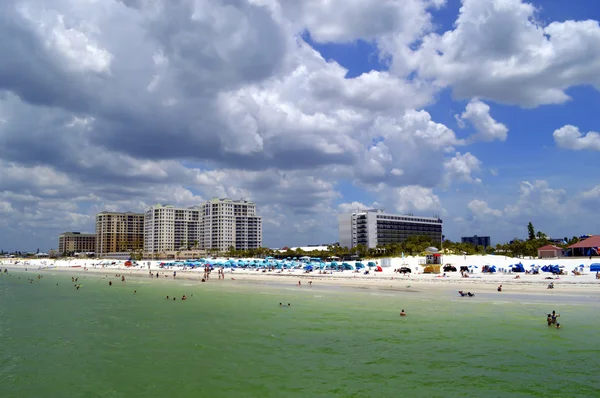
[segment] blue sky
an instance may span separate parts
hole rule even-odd
[[[74,0],[9,0],[0,5],[1,60],[0,65],[0,220],[0,249],[45,250],[55,247],[58,234],[67,230],[93,231],[97,211],[140,211],[158,202],[190,207],[214,196],[254,199],[264,220],[264,246],[291,246],[338,241],[336,214],[358,208],[380,207],[392,212],[443,216],[445,236],[453,240],[471,234],[490,235],[494,244],[525,236],[528,221],[554,237],[599,232],[593,217],[600,205],[598,110],[600,106],[600,8],[590,1],[456,0],[407,0],[377,1],[323,0],[253,2],[156,0],[164,11],[157,15],[149,3],[132,1],[82,2]]]

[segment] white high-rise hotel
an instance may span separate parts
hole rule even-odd
[[[262,218],[256,215],[256,207],[254,203],[243,200],[237,201],[215,198],[198,206],[187,208],[178,208],[168,205],[157,205],[150,208],[145,212],[144,233],[144,252],[151,253],[197,249],[227,251],[232,246],[237,250],[259,249],[262,245]]]

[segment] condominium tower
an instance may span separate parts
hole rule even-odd
[[[96,249],[96,234],[88,234],[77,232],[65,232],[59,235],[58,250],[59,254],[86,253],[94,252]]]
[[[157,205],[151,207],[146,211],[144,221],[144,252],[153,253],[185,250],[189,248],[199,248],[202,237],[201,234],[201,218],[203,211],[202,207],[179,208],[169,205]]]
[[[351,248],[361,245],[372,248],[382,245],[404,242],[409,236],[428,236],[434,244],[441,244],[442,238],[442,219],[435,217],[422,217],[407,215],[390,214],[378,209],[373,209],[338,215],[339,233],[339,242],[341,247]]]
[[[227,251],[231,247],[240,250],[256,249],[262,246],[262,218],[256,215],[256,204],[243,200],[236,201],[229,199],[220,199],[216,198],[194,207],[180,208],[168,205],[157,205],[150,208],[145,212],[144,241],[144,252],[151,253],[195,249]]]
[[[96,254],[101,254],[125,252],[131,252],[143,249],[144,229],[144,214],[127,212],[126,213],[110,212],[102,212],[96,215]]]

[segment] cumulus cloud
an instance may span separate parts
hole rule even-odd
[[[292,0],[282,0],[281,5],[285,14],[298,25],[297,29],[306,29],[317,42],[349,42],[359,39],[371,41],[389,36],[399,36],[404,38],[407,42],[411,42],[432,27],[431,14],[426,11],[430,7],[440,7],[446,0],[390,0],[375,4],[361,0],[336,0],[324,2],[317,0],[296,1]]]
[[[396,211],[431,214],[445,211],[435,189],[457,182],[478,184],[481,165],[470,145],[475,141],[505,140],[507,127],[493,119],[483,98],[529,106],[565,101],[568,86],[597,83],[597,52],[580,50],[596,48],[598,26],[593,22],[565,22],[542,26],[530,19],[536,10],[519,1],[464,1],[455,29],[437,36],[431,10],[444,5],[444,0],[339,1],[243,0],[125,0],[104,2],[69,0],[5,0],[0,7],[0,103],[0,210],[4,214],[1,240],[15,247],[21,242],[34,241],[53,247],[56,234],[68,229],[93,230],[94,213],[103,210],[140,210],[157,202],[189,206],[215,196],[254,199],[265,218],[265,243],[275,245],[335,241],[335,212],[357,203],[341,194],[341,184],[351,184],[378,199],[374,205]],[[388,70],[372,70],[356,75],[337,62],[323,57],[310,43],[346,43],[360,40],[371,42]],[[425,108],[434,103],[440,88],[451,86],[456,96],[473,99],[457,120],[474,125],[476,135],[462,140],[448,126],[435,120]]]
[[[353,201],[355,202],[342,203],[337,206],[338,213],[350,213],[358,211],[362,211],[372,209],[378,208],[381,204],[375,203],[368,205],[361,202]]]
[[[406,214],[415,212],[422,213],[427,213],[431,216],[435,213],[439,213],[442,211],[441,202],[438,196],[433,193],[432,189],[426,188],[419,186],[407,186],[396,189],[394,193],[396,197],[395,202],[395,208],[397,212]]]
[[[515,195],[501,198],[495,198],[497,203],[506,203],[502,206],[493,206],[488,201],[481,199],[473,199],[467,204],[468,216],[457,221],[462,226],[483,234],[497,234],[507,239],[514,237],[525,238],[527,232],[526,227],[527,223],[531,221],[537,229],[543,231],[553,237],[562,237],[572,229],[573,234],[584,233],[582,229],[587,227],[585,221],[590,210],[594,211],[600,203],[600,185],[578,192],[568,192],[564,189],[554,188],[544,179],[534,181],[521,181]]]
[[[482,220],[489,218],[497,218],[502,216],[502,210],[492,209],[486,201],[476,199],[471,201],[466,205],[469,210],[477,220]]]
[[[500,141],[505,141],[507,137],[508,129],[505,125],[494,120],[490,114],[490,106],[474,98],[467,104],[466,109],[461,115],[454,115],[461,128],[465,128],[465,120],[469,121],[474,126],[476,133],[468,139],[472,142],[477,141],[484,141],[488,142],[497,140]]]
[[[450,185],[453,181],[476,184],[481,183],[481,178],[473,178],[473,174],[481,172],[481,161],[469,152],[462,154],[458,151],[455,156],[449,159],[444,163],[445,175],[445,181],[447,185]]]
[[[554,131],[553,136],[556,143],[560,148],[574,150],[591,150],[600,151],[600,133],[594,132],[589,132],[583,135],[576,126],[570,125],[566,125]]]
[[[591,85],[600,90],[600,76],[597,72],[600,67],[600,25],[595,20],[542,23],[537,17],[538,10],[530,3],[519,0],[462,0],[462,6],[454,28],[442,34],[432,33],[425,36],[419,49],[413,53],[411,68],[417,70],[420,78],[433,79],[439,85],[452,88],[455,97],[463,99],[477,97],[504,103],[533,107],[545,104],[560,104],[570,99],[566,91],[570,86]],[[391,55],[398,54],[401,70],[405,70],[406,48],[393,46],[390,50]]]

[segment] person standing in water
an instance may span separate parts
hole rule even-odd
[[[406,316],[406,314],[403,308],[400,313],[400,316]]]

